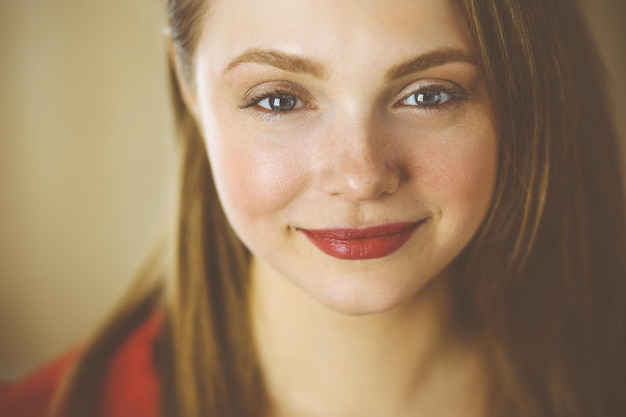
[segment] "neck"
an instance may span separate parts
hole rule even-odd
[[[476,408],[482,395],[475,391],[481,369],[476,338],[456,325],[454,310],[454,293],[449,275],[443,274],[435,279],[411,301],[390,311],[364,316],[349,316],[334,312],[316,302],[293,284],[260,261],[253,259],[251,272],[252,286],[252,318],[260,362],[265,376],[273,416],[325,417],[362,416],[455,415],[450,405],[459,408],[460,415],[468,416],[468,407]]]

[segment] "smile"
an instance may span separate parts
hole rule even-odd
[[[299,229],[316,247],[326,254],[333,257],[346,260],[359,260],[379,258],[387,256],[398,250],[407,242],[418,227],[427,220],[416,222],[408,222],[389,224],[364,228],[351,228],[319,229],[315,230]]]

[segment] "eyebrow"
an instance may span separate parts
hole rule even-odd
[[[258,49],[250,49],[237,56],[227,66],[226,71],[231,70],[237,66],[244,63],[253,63],[269,65],[288,72],[309,74],[317,78],[324,79],[327,75],[324,66],[310,59],[274,50]]]
[[[478,67],[479,65],[473,57],[465,51],[461,49],[451,48],[442,48],[420,55],[393,67],[387,71],[386,80],[391,81],[419,72],[432,68],[452,63],[467,63]]]
[[[227,72],[244,63],[254,63],[272,66],[288,72],[308,74],[324,80],[328,75],[324,65],[311,59],[270,49],[250,49],[235,57],[226,68]],[[415,57],[395,66],[388,70],[385,77],[386,81],[392,81],[414,73],[420,72],[435,67],[456,62],[463,62],[478,66],[475,60],[464,50],[453,48],[441,48]]]

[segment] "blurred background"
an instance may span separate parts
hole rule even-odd
[[[164,34],[166,1],[162,0],[0,0],[0,380],[18,377],[88,336],[121,296],[162,228],[168,207],[173,200],[173,178],[175,174],[175,144],[169,107]]]
[[[174,201],[175,145],[168,98],[165,47],[165,0],[0,0],[0,381],[19,377],[88,336],[114,305],[125,289],[158,235]],[[609,69],[615,112],[622,138],[626,138],[626,6],[624,0],[584,0],[584,5]]]

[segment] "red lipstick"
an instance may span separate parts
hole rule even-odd
[[[315,246],[323,252],[336,258],[347,260],[360,260],[384,257],[396,251],[407,242],[414,232],[425,220],[418,222],[409,222],[389,224],[364,228],[350,228],[318,229],[314,230],[300,229]]]

